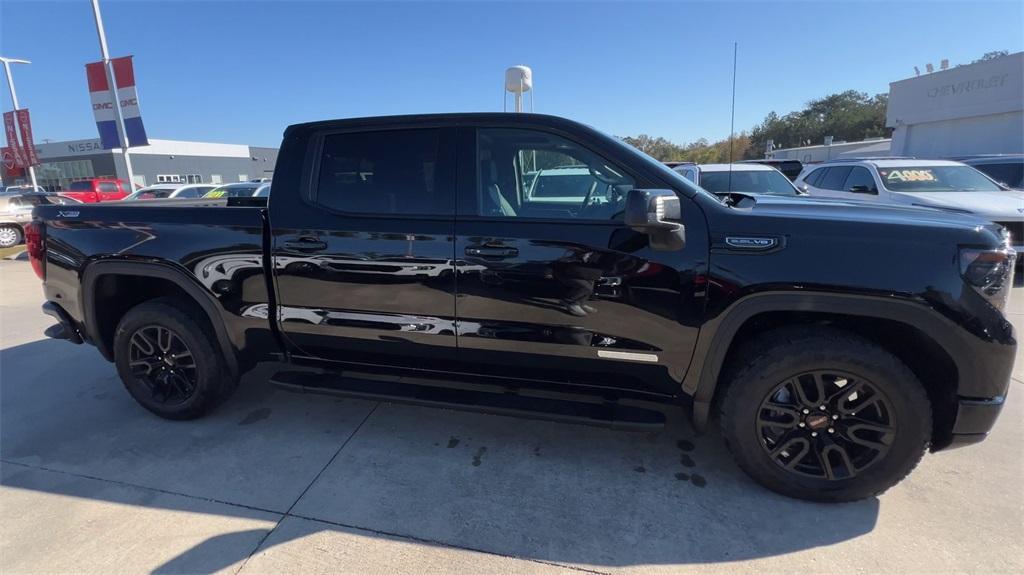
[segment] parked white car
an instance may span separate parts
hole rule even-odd
[[[123,199],[123,201],[129,201],[153,199],[188,198],[194,199],[203,197],[208,192],[217,187],[212,184],[193,184],[165,183],[163,184],[157,184],[143,188],[131,194]]]
[[[795,182],[798,188],[814,196],[871,201],[918,206],[979,215],[1005,227],[1010,231],[1012,244],[1018,252],[1024,251],[1024,193],[1007,189],[976,169],[959,162],[940,160],[895,159],[864,159],[858,160],[833,161],[806,167]]]
[[[742,192],[740,193],[792,196],[803,195],[784,174],[775,168],[767,165],[751,163],[722,164],[679,164],[672,169],[695,184],[712,193]]]

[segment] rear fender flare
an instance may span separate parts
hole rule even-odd
[[[166,264],[150,262],[98,261],[87,266],[83,272],[81,282],[84,322],[89,340],[95,345],[106,359],[113,361],[113,350],[108,347],[100,336],[95,318],[95,285],[100,278],[107,275],[120,275],[150,277],[170,281],[179,287],[198,304],[207,316],[213,328],[221,352],[224,357],[232,377],[237,377],[239,373],[238,359],[233,345],[226,328],[220,305],[213,296],[199,284],[197,280],[184,271]]]

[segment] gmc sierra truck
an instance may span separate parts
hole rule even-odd
[[[166,419],[196,419],[230,396],[242,374],[261,361],[278,365],[272,384],[287,389],[590,423],[640,430],[662,427],[670,410],[688,410],[698,431],[715,422],[740,467],[762,485],[789,496],[834,503],[878,494],[907,476],[925,453],[982,440],[991,429],[1006,396],[1017,342],[1003,311],[1013,282],[1015,253],[1004,228],[974,217],[921,208],[872,205],[851,201],[730,194],[720,199],[622,142],[578,123],[550,116],[505,113],[404,116],[316,122],[290,126],[284,135],[268,203],[223,201],[37,207],[26,234],[31,264],[44,283],[44,311],[58,320],[47,335],[98,347],[139,405]]]

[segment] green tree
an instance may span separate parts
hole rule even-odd
[[[1006,56],[1009,54],[1008,50],[997,50],[984,53],[981,58],[973,60],[972,64],[976,63],[981,62],[992,60]]]
[[[721,163],[728,162],[731,156],[734,160],[741,160],[749,153],[750,137],[745,133],[741,133],[732,138],[728,138],[712,143],[703,138],[687,144],[677,144],[661,137],[654,137],[644,134],[634,137],[624,137],[624,141],[646,153],[659,161],[689,161],[697,163]]]
[[[767,141],[771,139],[776,147],[795,147],[823,143],[825,136],[833,136],[836,141],[855,141],[871,137],[888,137],[892,131],[884,125],[888,94],[870,96],[866,93],[849,90],[811,101],[801,110],[780,116],[773,111],[759,124],[753,128],[750,134],[750,145],[747,151],[748,157],[760,157],[766,149]]]

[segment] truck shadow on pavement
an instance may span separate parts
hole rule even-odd
[[[120,504],[119,513],[176,511],[147,529],[175,535],[164,555],[154,551],[140,556],[154,565],[122,565],[129,570],[152,569],[163,572],[207,572],[261,558],[316,533],[403,540],[410,544],[457,548],[597,570],[634,565],[665,565],[732,561],[780,555],[844,542],[872,531],[880,509],[877,498],[846,505],[819,505],[782,498],[755,485],[733,464],[717,434],[698,437],[680,417],[659,433],[634,433],[486,415],[281,392],[267,386],[265,366],[246,376],[236,396],[207,418],[191,422],[165,422],[134,404],[113,370],[91,347],[46,340],[0,350],[0,452],[4,503],[11,520],[5,531],[8,558],[18,543],[15,530],[41,545],[65,546],[66,542],[45,543],[53,529],[91,530],[97,554],[123,543],[124,532],[106,531],[103,520],[89,521],[90,504]],[[39,518],[32,515],[48,494],[64,496],[60,505],[74,511]],[[188,517],[224,517],[224,527],[195,531]]]

